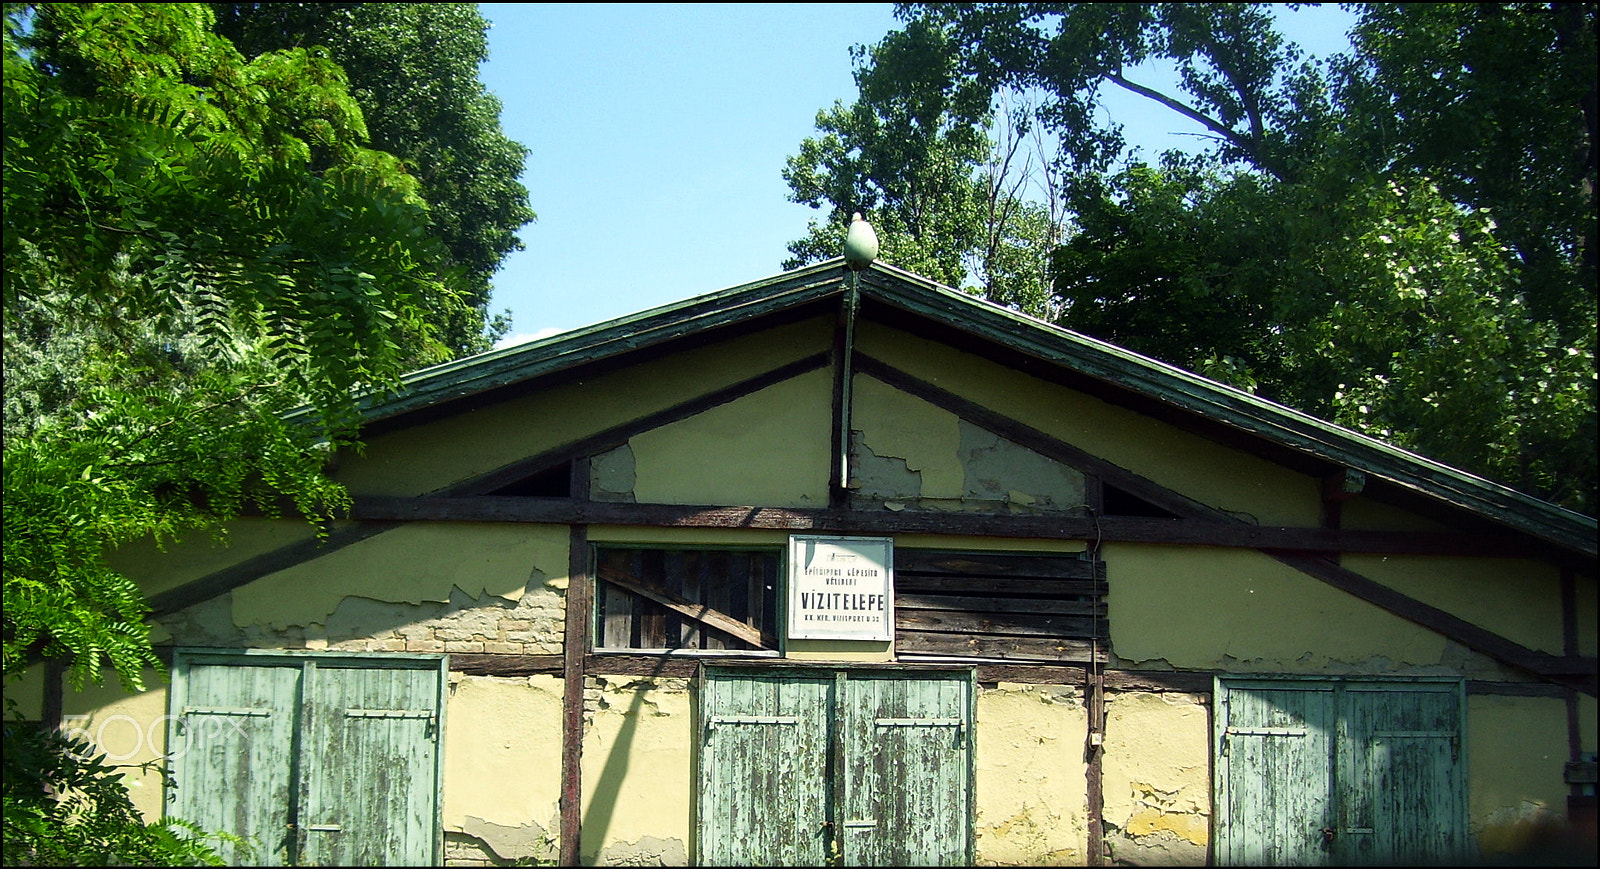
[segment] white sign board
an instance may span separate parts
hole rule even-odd
[[[879,641],[893,640],[893,540],[889,538],[790,535],[788,559],[788,637],[792,639],[831,639]]]

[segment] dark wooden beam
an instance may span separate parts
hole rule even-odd
[[[1595,690],[1596,659],[1553,655],[1528,648],[1442,610],[1410,597],[1316,555],[1268,551],[1277,560],[1334,587],[1505,663],[1593,695]]]
[[[351,516],[364,521],[458,521],[607,524],[664,527],[754,528],[808,532],[869,533],[916,533],[1145,543],[1332,552],[1503,557],[1528,556],[1529,548],[1511,536],[1471,535],[1442,532],[1389,532],[1251,525],[1233,519],[1163,519],[1136,517],[1087,517],[1071,515],[990,515],[944,512],[808,509],[800,508],[579,502],[572,499],[506,496],[416,497],[357,496]]]
[[[589,545],[586,525],[573,525],[569,535],[569,566],[566,596],[563,666],[562,784],[560,802],[560,864],[566,866],[579,866],[581,835],[581,762],[584,731],[583,709],[585,660],[589,644],[593,588],[589,570]]]
[[[1086,674],[1085,687],[1088,725],[1084,749],[1086,765],[1087,865],[1093,867],[1103,866],[1105,845],[1103,824],[1104,804],[1103,782],[1104,686],[1099,671],[1091,671]]]
[[[828,353],[818,353],[628,422],[617,425],[536,455],[437,490],[432,495],[450,497],[491,492],[564,463],[596,454],[623,444],[635,435],[691,417],[827,365]]]
[[[265,576],[324,556],[397,527],[401,523],[385,521],[363,521],[356,525],[329,533],[326,537],[307,540],[281,547],[150,597],[151,617],[160,617],[208,600]]]
[[[564,655],[548,654],[540,655],[479,653],[475,654],[452,653],[449,657],[449,666],[451,671],[469,675],[511,677],[524,677],[532,675],[547,675],[564,676]]]
[[[839,313],[835,324],[832,356],[834,371],[831,394],[831,429],[830,436],[829,507],[836,509],[842,508],[847,504],[849,434],[850,430],[850,401],[853,370],[851,355],[853,348],[854,313],[850,294],[841,295]]]

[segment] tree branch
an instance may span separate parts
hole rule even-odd
[[[1223,124],[1162,93],[1123,78],[1119,73],[1107,72],[1106,79],[1132,92],[1153,100],[1202,125],[1245,152],[1257,166],[1280,180],[1284,180],[1280,172],[1274,167],[1264,165],[1259,150],[1259,143],[1249,140]]]

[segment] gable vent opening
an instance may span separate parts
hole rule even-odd
[[[1104,485],[1103,490],[1103,511],[1105,515],[1155,518],[1176,519],[1180,517],[1141,498],[1110,485]]]
[[[527,497],[571,497],[571,473],[570,462],[557,466],[501,487],[486,494],[500,496]]]

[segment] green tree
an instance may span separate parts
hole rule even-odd
[[[908,4],[898,10],[908,23],[947,29],[951,91],[1043,93],[1039,119],[1060,137],[1063,201],[1076,232],[1053,256],[1053,288],[1063,324],[1197,370],[1578,509],[1595,507],[1594,4],[1375,4],[1359,6],[1351,54],[1313,63],[1278,33],[1268,4],[1157,4]],[[1101,95],[1109,87],[1125,89],[1203,126],[1212,144],[1197,154],[1165,153],[1153,164],[1128,153],[1121,129],[1102,110]],[[1163,92],[1138,76],[1145,61],[1168,62],[1178,71],[1177,91]]]
[[[321,472],[328,451],[354,442],[359,395],[390,387],[415,363],[450,358],[436,331],[465,308],[448,254],[430,233],[428,209],[399,159],[367,147],[364,120],[336,63],[313,51],[292,48],[246,59],[213,31],[210,8],[195,4],[6,4],[4,40],[4,674],[10,680],[41,659],[61,661],[75,687],[113,671],[128,690],[143,689],[147,670],[161,670],[143,620],[149,608],[135,583],[108,567],[106,552],[131,541],[221,528],[247,508],[273,513],[284,500],[314,523],[329,519],[348,504],[347,496]],[[189,860],[194,855],[151,856],[149,828],[130,826],[92,762],[44,746],[36,778],[84,796],[63,835],[91,850],[104,835],[126,836],[109,860]],[[33,862],[56,860],[58,844],[39,839],[39,793],[13,791],[8,766],[5,814],[8,862],[17,847]],[[6,754],[38,748],[15,744],[8,726]]]
[[[953,286],[972,285],[989,297],[1042,314],[1047,303],[1045,262],[1057,228],[1047,208],[1020,195],[1039,166],[1029,163],[1031,121],[1025,112],[1004,118],[999,143],[989,137],[995,121],[987,95],[954,86],[945,34],[940,27],[915,22],[870,49],[853,48],[860,99],[846,108],[841,102],[817,114],[816,125],[821,135],[803,140],[798,153],[788,159],[782,176],[791,188],[790,200],[828,211],[824,219],[811,221],[806,236],[790,244],[785,269],[836,257],[853,211],[864,212],[874,224],[883,260]]]
[[[528,150],[505,135],[500,126],[501,105],[479,80],[479,65],[487,59],[487,22],[471,3],[215,3],[219,33],[230,39],[247,58],[291,48],[323,49],[346,72],[350,93],[362,109],[373,148],[397,156],[417,182],[420,195],[429,205],[433,233],[446,245],[452,264],[464,270],[463,297],[468,304],[444,329],[442,338],[457,356],[485,350],[508,329],[507,317],[489,317],[491,279],[509,252],[523,249],[516,233],[534,218],[524,186],[518,181]]]

